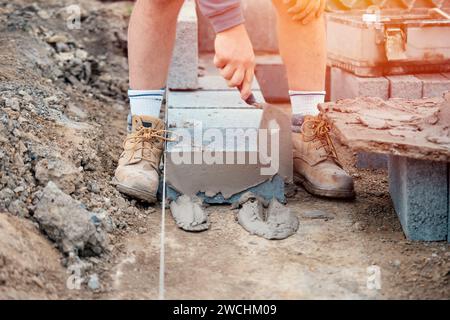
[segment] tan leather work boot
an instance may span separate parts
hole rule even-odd
[[[338,198],[351,198],[355,197],[353,178],[346,173],[338,159],[336,151],[329,135],[330,128],[326,121],[320,116],[306,116],[301,127],[300,133],[293,132],[294,177],[295,181],[302,184],[308,192],[320,196]]]
[[[121,193],[152,203],[156,201],[156,196],[159,184],[159,171],[158,169],[164,145],[166,131],[162,120],[149,116],[132,116],[132,130],[124,142],[124,150],[120,157],[113,181],[116,183],[116,187]]]

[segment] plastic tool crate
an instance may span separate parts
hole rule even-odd
[[[441,72],[450,72],[450,15],[442,9],[437,8],[427,9],[388,9],[378,10],[373,7],[365,10],[329,13],[326,18],[327,28],[328,65],[338,67],[363,77],[375,77],[384,75]]]

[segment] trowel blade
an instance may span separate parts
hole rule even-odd
[[[263,114],[259,129],[276,129],[273,127],[278,127],[279,131],[279,141],[276,142],[279,144],[279,167],[278,174],[288,183],[293,182],[293,174],[292,170],[293,164],[292,141],[291,116],[291,112],[283,111],[282,107],[263,102],[258,102],[252,92],[249,97],[245,101],[247,104],[259,109],[263,109]],[[267,150],[272,150],[269,145]]]

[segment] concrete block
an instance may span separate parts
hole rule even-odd
[[[444,162],[435,162],[396,156],[389,156],[389,188],[396,212],[399,217],[403,230],[407,238],[412,240],[435,241],[446,240],[448,235],[448,212],[449,208],[448,165]]]
[[[411,75],[395,75],[393,76],[385,76],[389,81],[390,86],[389,95],[390,98],[419,99],[422,98],[423,84],[421,80]]]
[[[388,167],[388,156],[385,154],[372,153],[364,152],[358,152],[357,155],[356,167],[360,169],[387,169]]]
[[[169,94],[168,103],[169,108],[206,109],[204,108],[213,109],[220,109],[247,108],[254,109],[254,107],[246,104],[241,98],[237,90],[230,91],[204,91],[182,92],[175,92],[171,91]],[[262,102],[264,99],[262,95],[259,91],[255,91],[254,95],[257,100]]]
[[[420,79],[423,83],[423,98],[442,97],[443,93],[450,90],[450,79],[446,78],[443,74],[417,74],[416,77]]]
[[[272,102],[276,103],[283,102],[289,102],[289,90],[286,70],[284,65],[280,56],[276,55],[264,55],[260,56],[257,56],[256,61],[255,75],[261,87],[263,95],[267,102]]]
[[[276,22],[276,13],[272,5],[271,1],[251,0],[242,0],[241,2],[245,20],[245,24],[247,29],[255,51],[258,51],[274,53],[278,52],[278,46]],[[200,52],[214,52],[214,44],[215,34],[208,20],[199,12],[199,46]]]
[[[189,0],[184,3],[178,18],[175,48],[174,49],[172,62],[170,68],[168,80],[168,87],[172,89],[183,90],[190,90],[198,88],[198,34],[197,19],[195,7],[195,1]]]
[[[204,91],[236,91],[236,88],[230,88],[227,84],[223,77],[219,75],[207,75],[198,78],[198,82],[199,88],[200,89]],[[252,86],[252,90],[255,91],[259,91],[260,89],[259,85],[257,80],[255,79],[253,82]]]
[[[266,108],[262,110],[242,105],[238,91],[203,91],[177,92],[169,91],[167,101],[169,105],[168,120],[170,129],[178,140],[168,143],[166,168],[168,185],[177,192],[188,195],[203,195],[204,201],[226,203],[237,194],[273,180],[275,175],[279,175],[286,182],[292,181],[292,150],[290,130],[276,130],[290,127],[290,115],[278,108]],[[279,183],[260,190],[266,190],[268,194],[278,194]],[[267,140],[261,138],[260,133],[269,133]],[[267,132],[258,129],[276,129]]]
[[[240,109],[236,108],[231,110],[229,109],[193,109],[182,108],[178,109],[171,109],[168,116],[168,124],[169,128],[190,128],[200,123],[205,128],[257,128],[260,123],[263,111],[260,109],[252,109],[248,108],[244,109]]]
[[[387,100],[389,97],[389,81],[385,77],[367,78],[360,77],[336,67],[331,67],[331,73],[330,98],[332,102],[340,99],[353,98],[364,96],[373,97],[378,97]]]

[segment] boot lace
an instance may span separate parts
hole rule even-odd
[[[156,151],[160,148],[156,146],[156,143],[160,141],[168,141],[166,142],[176,141],[176,138],[167,138],[172,132],[168,130],[143,127],[137,130],[124,140],[123,146],[125,151],[130,151],[130,156],[128,160],[129,161],[133,158],[136,152],[142,150],[141,155],[142,153],[141,159],[148,161],[154,166],[152,157],[147,156],[145,151],[148,151],[152,156],[156,156]],[[127,142],[130,142],[130,147],[126,148]]]
[[[305,120],[301,128],[301,132],[305,138],[313,140],[317,140],[320,142],[320,146],[315,148],[318,150],[323,148],[326,153],[326,158],[332,158],[341,168],[342,165],[339,159],[334,145],[329,134],[331,128],[328,122],[320,115],[316,117],[306,120]],[[310,134],[306,133],[304,128],[308,123],[311,127],[311,131]]]

